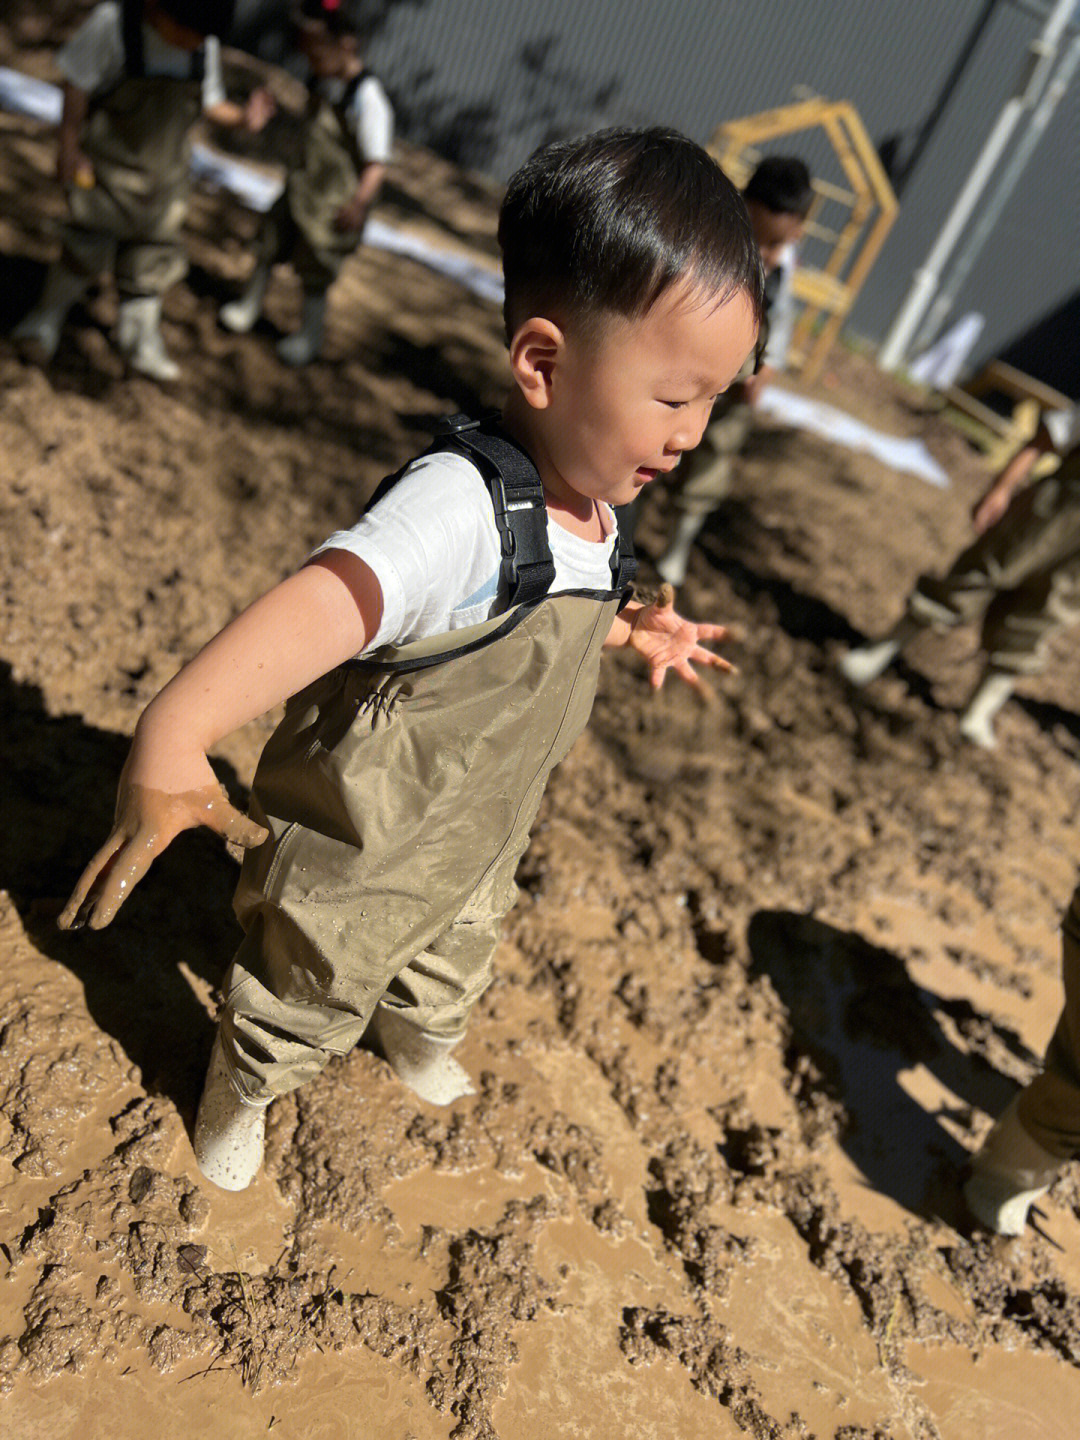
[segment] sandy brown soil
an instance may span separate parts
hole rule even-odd
[[[768,427],[695,560],[684,606],[743,626],[738,676],[718,684],[714,706],[673,688],[652,699],[634,662],[608,658],[593,725],[550,786],[491,987],[461,1053],[479,1092],[444,1111],[422,1105],[363,1049],[273,1110],[267,1171],[249,1193],[231,1197],[200,1180],[188,1143],[219,985],[237,934],[227,905],[236,862],[211,837],[185,837],[105,933],[60,934],[58,906],[107,827],[116,777],[138,709],[198,644],[356,510],[379,477],[422,443],[429,416],[500,398],[502,357],[497,313],[414,265],[364,252],[334,292],[328,361],[296,375],[276,363],[271,340],[299,304],[290,276],[275,279],[268,324],[241,340],[215,328],[215,307],[242,276],[251,218],[226,201],[201,197],[192,219],[193,275],[167,299],[166,335],[186,374],[169,392],[124,374],[106,336],[116,303],[107,290],[75,314],[61,358],[45,376],[0,342],[4,760],[0,1001],[0,1379],[5,1433],[27,1437],[198,1435],[504,1440],[621,1436],[1065,1440],[1080,1405],[1080,1171],[1062,1178],[1044,1204],[1043,1232],[1010,1244],[966,1233],[956,1200],[957,1170],[1015,1087],[1032,1074],[1059,1005],[1056,923],[1076,877],[1080,669],[1072,639],[1003,716],[995,755],[960,748],[954,711],[977,670],[972,635],[925,639],[861,699],[834,672],[843,645],[888,623],[917,570],[956,548],[984,472],[961,438],[858,356],[839,353],[816,393],[895,433],[924,435],[956,481],[945,494],[806,437]],[[0,116],[4,327],[29,303],[59,207],[41,127]],[[382,217],[490,255],[493,196],[428,156],[408,154]],[[222,780],[241,799],[270,719],[231,739],[217,758]],[[0,59],[45,73],[42,56],[5,38]],[[659,536],[657,496],[639,527],[646,551]]]

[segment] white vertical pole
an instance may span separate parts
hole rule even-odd
[[[935,243],[923,264],[915,273],[912,286],[879,352],[878,363],[885,370],[897,370],[903,362],[913,335],[937,289],[942,268],[958,242],[1024,110],[1033,104],[1039,95],[1049,67],[1053,64],[1058,41],[1077,6],[1077,0],[1057,0],[1041,33],[1030,46],[1014,92],[1002,110]]]

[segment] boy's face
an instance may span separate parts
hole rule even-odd
[[[359,46],[355,37],[348,34],[335,34],[325,25],[316,20],[301,23],[298,32],[298,45],[315,76],[325,79],[345,77],[351,63],[359,56]]]
[[[542,474],[553,469],[561,483],[578,495],[618,505],[630,503],[650,480],[675,468],[683,452],[699,444],[715,398],[729,387],[752,351],[758,332],[749,298],[741,290],[720,305],[684,282],[669,288],[643,317],[633,319],[611,314],[586,333],[561,332],[561,344],[551,366],[547,400],[534,417],[534,433],[544,453],[537,458]]]
[[[746,202],[756,243],[761,257],[764,269],[767,274],[774,270],[779,263],[786,247],[800,239],[803,233],[805,221],[803,217],[794,213],[770,210],[759,202],[751,200]]]

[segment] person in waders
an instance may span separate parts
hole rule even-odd
[[[154,699],[140,718],[121,778],[115,828],[81,878],[58,923],[103,927],[177,832],[204,823],[247,848],[234,905],[245,933],[231,969],[193,1140],[202,1173],[223,1188],[245,1188],[261,1167],[266,1108],[368,1036],[420,1098],[440,1105],[470,1091],[469,1078],[451,1054],[490,978],[501,919],[515,899],[515,873],[548,777],[588,721],[604,647],[629,646],[641,655],[657,688],[669,669],[697,686],[696,666],[732,667],[703,643],[724,638],[723,626],[691,623],[675,613],[670,589],[648,605],[630,597],[631,558],[620,543],[615,512],[701,440],[714,400],[729,387],[755,346],[762,311],[763,277],[743,199],[704,150],[676,132],[615,130],[543,147],[512,177],[499,217],[511,385],[501,414],[483,422],[454,416],[432,448],[385,481],[354,528],[332,535],[301,568],[228,625]],[[224,735],[289,697],[284,718],[260,757],[248,817],[229,806],[206,757]]]
[[[57,352],[67,314],[103,273],[112,273],[119,293],[116,343],[132,369],[159,381],[177,380],[181,369],[166,351],[160,327],[164,293],[185,276],[188,264],[181,236],[190,194],[191,129],[202,113],[224,127],[262,128],[274,108],[268,93],[257,89],[243,108],[229,101],[224,90],[218,37],[231,23],[233,0],[108,0],[97,6],[56,57],[65,96],[58,140],[58,177],[67,190],[69,217],[62,229],[62,255],[48,270],[40,300],[12,333],[12,339],[35,363],[48,364]]]
[[[370,209],[379,194],[392,158],[394,118],[390,102],[378,78],[365,66],[356,24],[349,6],[338,0],[304,0],[294,18],[295,42],[309,69],[307,110],[299,117],[278,116],[282,156],[287,172],[284,192],[264,220],[257,243],[255,264],[242,294],[222,307],[219,316],[222,326],[235,333],[248,333],[260,317],[272,265],[288,261],[300,280],[303,293],[300,327],[277,343],[278,356],[287,364],[301,367],[319,357],[323,345],[328,291],[346,259],[359,247]]]

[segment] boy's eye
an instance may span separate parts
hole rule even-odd
[[[685,408],[689,402],[672,400],[662,400],[660,403],[669,408],[677,410],[680,409]]]

